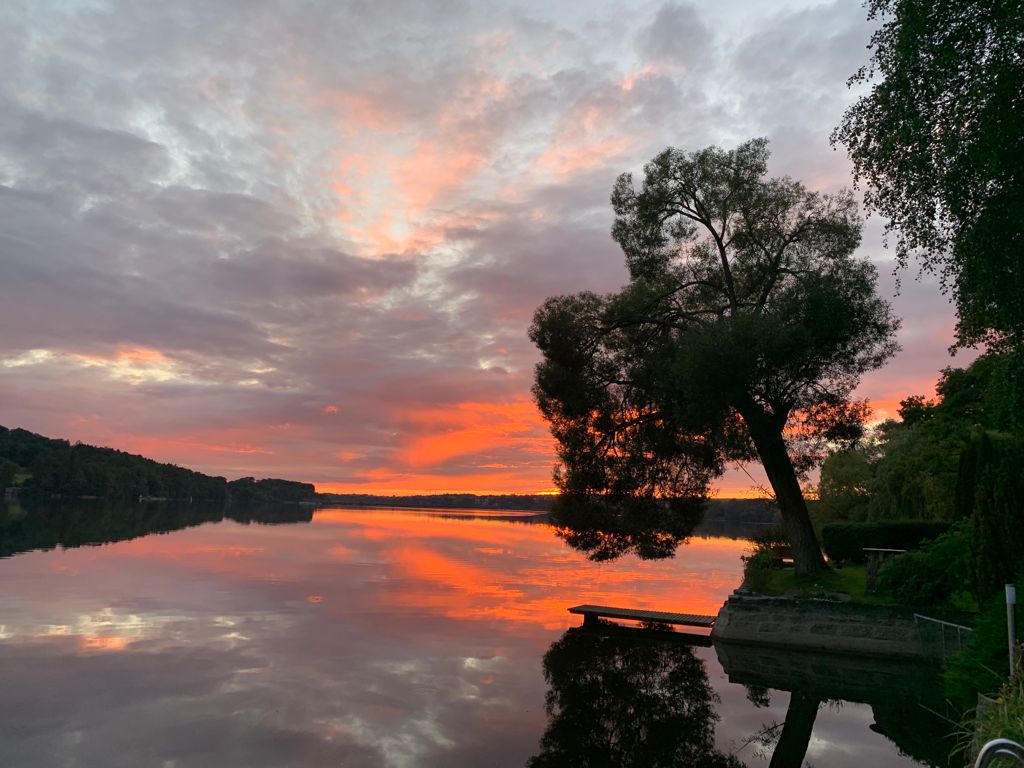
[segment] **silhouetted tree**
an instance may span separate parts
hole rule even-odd
[[[625,253],[631,281],[619,294],[603,296],[587,293],[548,299],[537,312],[529,334],[545,356],[536,371],[535,397],[557,440],[560,465],[554,478],[569,507],[601,504],[622,520],[661,507],[684,518],[729,461],[760,459],[774,491],[799,572],[808,573],[825,567],[800,486],[801,477],[822,458],[825,442],[859,437],[867,407],[850,399],[862,373],[877,368],[894,353],[897,321],[875,291],[876,273],[868,261],[854,257],[862,225],[851,194],[821,195],[788,178],[766,178],[767,142],[758,138],[727,152],[713,147],[690,154],[669,148],[646,165],[643,187],[637,192],[628,173],[620,177],[611,196],[616,215],[613,234]]]

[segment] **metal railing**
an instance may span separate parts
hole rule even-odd
[[[914,617],[922,641],[933,644],[937,649],[941,646],[941,655],[943,659],[952,654],[961,652],[967,639],[974,630],[970,627],[916,613]]]
[[[974,765],[975,768],[987,768],[996,758],[1008,758],[1016,762],[1020,766],[1024,766],[1024,746],[1010,739],[996,739],[986,743],[980,751]]]

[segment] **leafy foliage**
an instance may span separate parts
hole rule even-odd
[[[315,486],[311,484],[270,478],[257,480],[252,477],[245,477],[228,483],[228,489],[229,497],[232,503],[243,504],[294,503],[312,501],[316,495]]]
[[[0,492],[14,484],[15,478],[21,470],[20,466],[11,460],[4,458],[0,458]]]
[[[1000,433],[1015,429],[1014,396],[1008,354],[989,353],[980,357],[964,369],[944,369],[936,388],[939,399],[931,400],[911,395],[900,403],[900,419],[882,422],[869,437],[851,448],[831,454],[822,465],[819,489],[820,503],[814,514],[819,522],[900,519],[921,519],[956,520],[972,513],[956,500],[973,486],[962,478],[961,455],[984,432]]]
[[[866,518],[872,492],[872,484],[877,458],[869,446],[857,446],[830,454],[825,460],[821,468],[818,490],[818,506],[811,514],[816,520],[847,521],[862,520]]]
[[[1024,673],[1018,652],[1017,667],[1018,671],[1014,678],[1007,680],[999,690],[996,696],[987,707],[979,708],[976,718],[969,718],[963,735],[967,744],[983,745],[989,741],[996,739],[1010,739],[1019,743],[1024,743]],[[995,768],[1012,768],[1018,762],[1010,759],[998,758],[990,764]],[[977,757],[971,753],[971,749],[965,750],[973,758]]]
[[[0,460],[14,464],[17,470],[27,470],[31,477],[24,486],[28,494],[38,497],[91,497],[123,502],[136,500],[140,497],[222,503],[232,501],[248,504],[311,501],[316,497],[314,485],[283,480],[246,478],[231,482],[170,464],[161,463],[126,452],[47,438],[21,429],[10,429],[0,426]]]
[[[43,497],[54,495],[73,497],[90,496],[123,501],[136,499],[140,496],[223,502],[226,498],[226,482],[224,478],[209,476],[169,464],[161,464],[145,458],[120,451],[51,439],[20,429],[9,430],[0,426],[0,457],[12,461],[31,473],[26,490]]]
[[[877,590],[893,595],[902,605],[921,606],[944,606],[950,603],[955,594],[966,591],[971,581],[971,570],[972,566],[970,529],[964,521],[924,546],[889,559],[883,563],[879,572]]]
[[[857,176],[869,182],[864,202],[887,218],[896,236],[897,255],[903,264],[916,252],[926,269],[938,272],[951,283],[959,313],[958,336],[962,344],[985,342],[1019,347],[1024,338],[1024,219],[1019,215],[1024,203],[1024,60],[1024,5],[986,0],[868,0],[869,17],[882,22],[871,41],[872,60],[851,78],[850,85],[871,83],[871,91],[851,105],[832,137],[847,146]]]
[[[631,281],[619,294],[604,296],[587,293],[548,299],[537,312],[529,334],[545,356],[536,373],[535,397],[557,440],[560,465],[554,480],[563,494],[607,502],[628,514],[625,498],[700,498],[729,461],[761,460],[772,484],[800,567],[823,566],[797,479],[821,460],[827,442],[858,438],[867,407],[849,398],[862,373],[880,366],[893,352],[896,323],[887,304],[875,295],[875,271],[867,261],[853,258],[862,226],[851,194],[819,195],[788,178],[766,179],[767,142],[758,138],[727,152],[713,147],[690,154],[669,148],[647,164],[639,191],[628,173],[620,177],[611,196],[616,215],[613,234],[625,253]]]
[[[866,558],[863,548],[913,549],[927,539],[932,539],[946,532],[950,524],[937,521],[883,521],[874,523],[829,523],[822,527],[822,541],[824,549],[830,560],[862,563]]]
[[[1020,551],[1024,538],[1024,444],[1019,439],[982,434],[972,442],[961,463],[962,469],[957,497],[960,513],[971,518],[974,549],[974,564],[973,583],[976,594],[982,599],[1000,591],[1005,583],[1014,583],[1024,572],[1024,552]]]
[[[741,557],[744,563],[743,572],[743,585],[755,592],[763,592],[767,586],[774,566],[774,560],[770,549],[758,545],[751,554]]]
[[[989,598],[983,605],[983,610],[975,623],[967,646],[963,653],[948,659],[943,675],[946,692],[955,706],[962,712],[973,709],[977,701],[977,693],[989,695],[996,693],[1008,676],[1008,644],[1005,603],[1002,594]],[[1018,593],[1024,590],[1024,582],[1017,582]]]

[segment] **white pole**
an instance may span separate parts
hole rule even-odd
[[[1009,654],[1009,661],[1010,679],[1013,679],[1015,672],[1015,648],[1016,644],[1015,629],[1015,615],[1016,593],[1015,584],[1005,584],[1007,619]]]

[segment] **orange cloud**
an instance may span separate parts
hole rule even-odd
[[[421,212],[443,195],[468,180],[476,169],[486,161],[486,157],[479,153],[459,148],[447,142],[443,143],[420,139],[409,155],[401,161],[395,173],[395,182],[406,204],[406,215],[411,217]]]
[[[125,650],[133,638],[122,637],[118,636],[97,636],[81,635],[77,637],[79,653],[116,652]]]
[[[426,434],[415,435],[408,439],[396,457],[402,463],[414,468],[434,466],[453,458],[474,454],[485,455],[489,450],[499,446],[527,447],[535,452],[539,449],[553,455],[551,440],[546,437],[547,429],[533,402],[523,400],[510,403],[490,403],[468,402],[452,406],[416,411],[403,416],[416,429],[425,430]]]
[[[572,106],[563,116],[545,151],[537,158],[536,167],[543,171],[552,172],[562,178],[606,164],[628,153],[638,145],[638,138],[626,135],[620,129],[618,121],[626,106],[612,93],[582,101]],[[621,96],[621,90],[616,92]]]
[[[625,75],[619,83],[620,87],[623,91],[632,91],[637,82],[659,72],[661,68],[651,63],[647,63],[641,69],[630,72]]]
[[[552,145],[538,158],[537,163],[540,168],[552,171],[558,176],[564,178],[580,172],[601,166],[625,154],[634,147],[635,141],[627,137],[608,137],[564,145]]]
[[[356,90],[331,89],[313,97],[313,105],[337,110],[345,153],[339,152],[338,164],[330,185],[342,206],[335,216],[347,235],[361,246],[366,256],[421,252],[441,244],[454,219],[465,217],[453,201],[461,189],[473,182],[482,169],[486,169],[495,150],[496,132],[503,130],[502,124],[481,119],[493,106],[510,97],[506,82],[485,73],[473,72],[453,83],[449,97],[439,111],[424,125],[422,116],[409,114],[389,98],[386,85],[370,83]],[[415,123],[416,131],[406,130]]]
[[[387,83],[379,81],[367,81],[360,90],[327,89],[311,96],[310,103],[317,111],[326,108],[341,112],[343,116],[339,122],[346,135],[355,136],[369,132],[376,133],[396,133],[409,123],[410,116],[403,112],[397,101],[387,96]]]
[[[159,350],[140,346],[118,345],[116,356],[117,361],[158,364],[165,365],[169,364],[170,360]]]
[[[166,436],[144,435],[119,438],[117,447],[128,452],[137,453],[156,460],[194,466],[204,454],[272,455],[274,451],[265,445],[251,441],[260,431],[273,432],[275,427],[268,425],[253,426]],[[105,440],[99,439],[98,443],[103,444]]]

